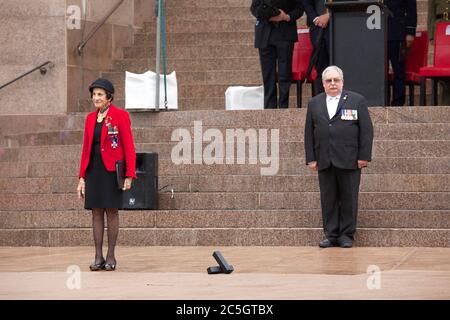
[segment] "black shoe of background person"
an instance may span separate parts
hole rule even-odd
[[[320,240],[319,247],[324,248],[334,247],[337,246],[337,243],[334,241],[327,239],[325,239],[321,241]]]

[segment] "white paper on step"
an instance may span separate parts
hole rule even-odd
[[[125,84],[125,109],[134,110],[150,110],[155,109],[156,79],[156,73],[149,71],[141,74],[133,73],[126,71]],[[173,110],[178,109],[178,100],[177,93],[178,95],[176,75],[174,70],[173,72],[166,76],[167,90],[168,109]],[[159,109],[165,109],[164,98],[164,76],[160,74],[160,100]]]

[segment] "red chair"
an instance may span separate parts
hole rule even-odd
[[[300,26],[297,30],[298,36],[298,40],[294,46],[292,66],[292,81],[296,83],[297,93],[297,107],[301,109],[302,91],[302,85],[305,80],[308,67],[310,59],[313,49],[310,39],[309,28],[305,26]],[[312,84],[312,90],[314,93],[314,81],[318,75],[314,67],[309,78],[308,76],[307,82]]]
[[[428,31],[417,31],[410,52],[406,58],[405,65],[406,77],[405,81],[409,88],[409,105],[412,106],[414,105],[414,93],[415,85],[420,85],[420,75],[419,77],[420,68],[426,66],[428,61]],[[394,80],[394,75],[391,71],[389,74],[389,81],[391,85]],[[387,94],[390,95],[390,89]],[[390,101],[390,96],[387,100]]]
[[[440,22],[436,24],[434,55],[434,65],[420,68],[419,77],[420,75],[420,102],[424,107],[426,104],[425,94],[426,90],[426,79],[428,78],[432,79],[433,90],[432,91],[432,104],[437,106],[437,80],[450,77],[450,22]]]

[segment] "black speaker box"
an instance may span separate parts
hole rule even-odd
[[[134,179],[130,190],[123,192],[122,210],[156,210],[158,207],[158,154],[154,152],[140,152],[136,154],[136,171],[137,179]]]

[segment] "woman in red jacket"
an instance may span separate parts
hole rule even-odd
[[[111,104],[114,92],[114,88],[110,81],[100,78],[93,82],[89,88],[93,103],[97,110],[88,114],[85,122],[84,135],[79,176],[79,183],[77,189],[78,197],[85,200],[85,208],[92,210],[93,220],[93,232],[96,252],[95,261],[90,267],[91,271],[105,270],[110,271],[115,270],[116,262],[114,251],[119,230],[119,219],[118,210],[122,205],[122,192],[131,188],[132,179],[136,177],[135,169],[136,157],[132,135],[130,118],[127,112],[117,108]],[[124,185],[118,187],[115,166],[117,160],[124,160],[126,169]],[[107,218],[108,252],[105,260],[103,256],[103,249],[104,215],[105,211]]]

